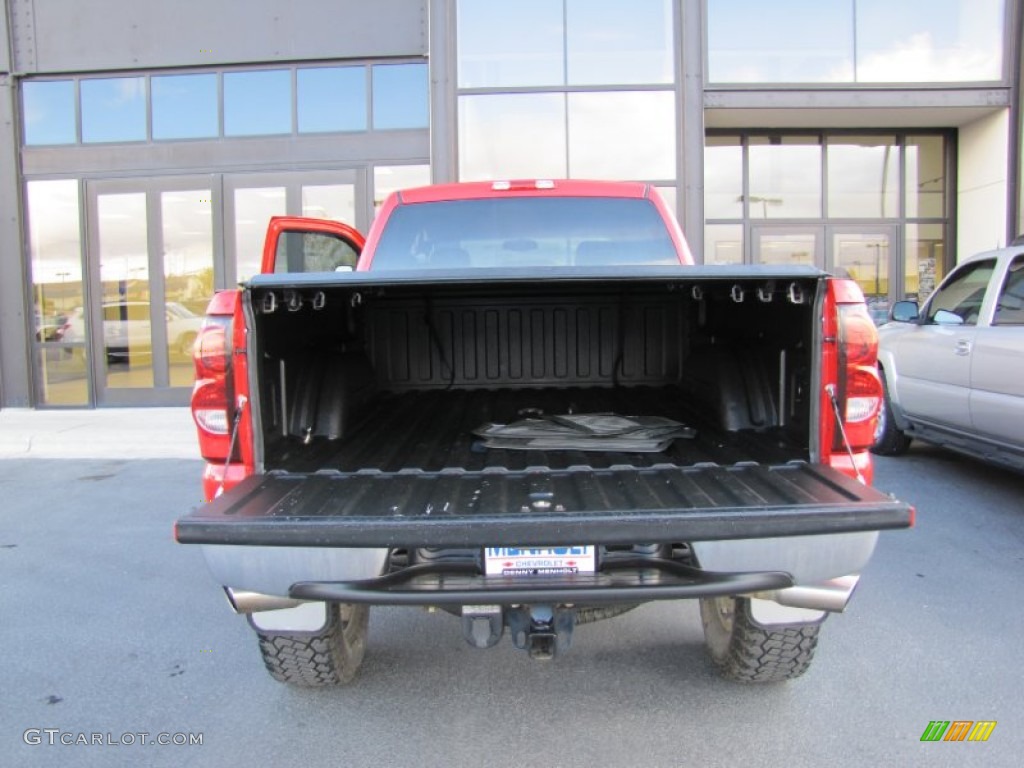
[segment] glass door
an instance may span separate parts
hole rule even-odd
[[[849,276],[858,282],[865,296],[870,314],[877,324],[886,321],[891,300],[895,294],[895,278],[894,271],[897,261],[894,249],[897,241],[895,226],[882,225],[865,227],[830,227],[829,237],[830,253],[828,269],[835,274]]]
[[[187,405],[192,379],[191,348],[215,284],[215,197],[219,192],[212,176],[173,179],[98,181],[87,184],[89,301],[79,321],[86,330],[91,355],[97,405]]]
[[[808,265],[822,268],[824,264],[824,227],[808,226],[797,225],[772,225],[752,225],[751,230],[753,264],[791,265]]]
[[[227,285],[243,282],[259,272],[267,225],[272,216],[284,215],[314,217],[340,221],[365,232],[370,218],[365,171],[351,169],[334,171],[241,174],[226,176],[224,182],[226,239],[229,255],[226,271]]]

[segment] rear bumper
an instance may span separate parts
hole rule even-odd
[[[637,562],[618,562],[615,566],[596,573],[529,578],[484,576],[472,565],[461,567],[453,564],[413,566],[383,577],[352,582],[305,582],[292,585],[288,594],[294,599],[385,605],[421,605],[440,606],[533,604],[538,603],[629,603],[656,600],[719,596],[784,589],[793,585],[789,574],[773,572],[753,573],[713,573],[670,561],[645,558]]]

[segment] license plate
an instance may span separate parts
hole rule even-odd
[[[529,576],[558,575],[582,573],[593,573],[595,569],[595,546],[580,546],[523,548],[485,548],[484,554],[485,576]]]

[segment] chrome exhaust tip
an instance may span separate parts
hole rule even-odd
[[[860,574],[852,574],[816,584],[796,586],[770,592],[768,597],[783,606],[840,613],[844,611],[859,581]]]
[[[224,591],[230,606],[236,614],[248,614],[256,612],[297,607],[306,601],[242,590],[238,590],[228,587],[223,587]]]

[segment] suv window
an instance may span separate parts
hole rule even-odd
[[[936,314],[941,310],[949,311],[961,317],[966,325],[976,325],[985,293],[995,269],[995,260],[982,260],[965,266],[954,274],[951,279],[937,290],[929,304],[927,312],[927,321],[934,324]]]
[[[1015,258],[1011,263],[1004,283],[1000,292],[993,320],[993,325],[1024,325],[1024,255]]]

